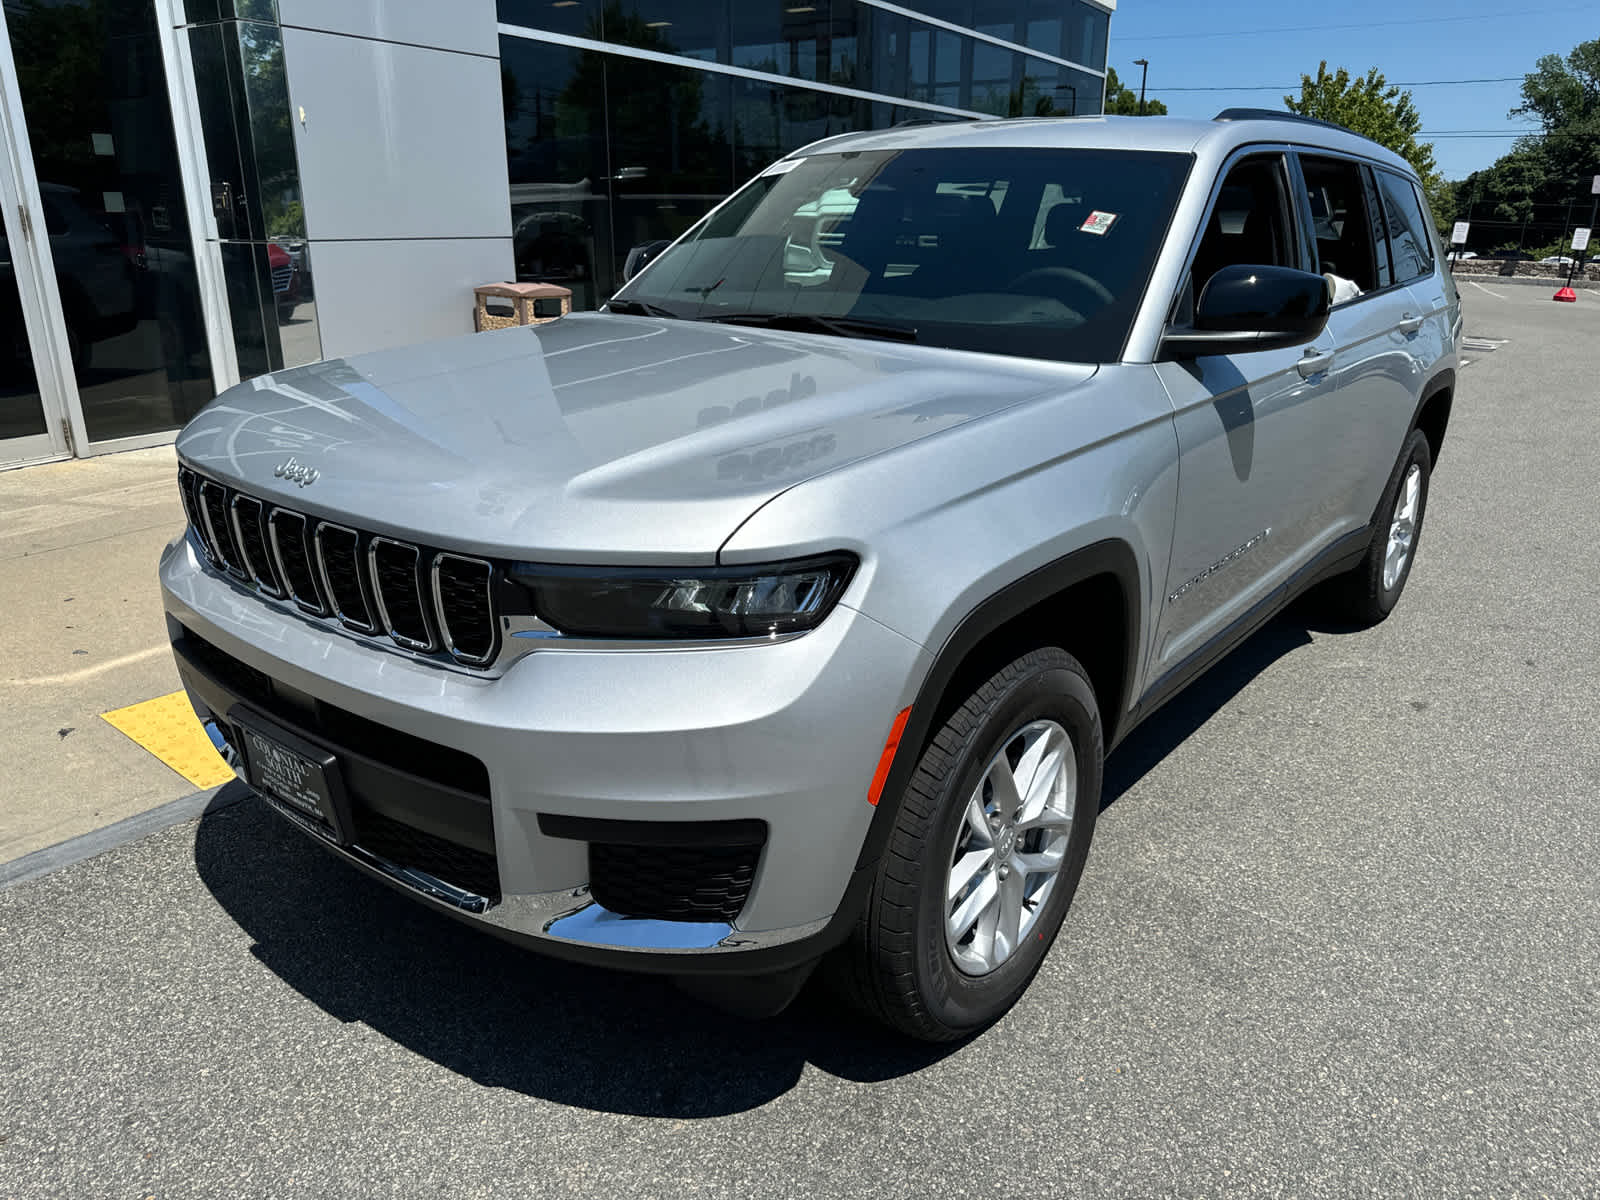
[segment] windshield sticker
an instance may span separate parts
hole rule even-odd
[[[1080,231],[1102,236],[1107,233],[1118,218],[1118,214],[1094,210],[1080,227]]]
[[[772,176],[787,173],[800,165],[803,160],[801,157],[777,161],[760,173],[764,176]]]

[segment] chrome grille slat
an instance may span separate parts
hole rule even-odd
[[[337,621],[355,633],[382,639],[413,653],[474,668],[492,667],[503,646],[495,592],[496,566],[490,560],[443,551],[317,519],[229,487],[180,464],[180,496],[196,544],[208,564],[270,598],[316,617]]]
[[[204,522],[208,546],[216,563],[230,574],[241,579],[248,578],[241,564],[231,525],[226,488],[212,480],[202,480],[197,493]]]
[[[385,630],[396,643],[406,648],[430,653],[435,647],[422,588],[419,568],[421,553],[415,545],[383,537],[373,537],[368,544],[367,556],[379,618]]]
[[[275,559],[288,596],[303,610],[318,616],[328,616],[330,611],[319,586],[313,548],[308,544],[308,521],[302,514],[275,507],[268,518],[268,529]]]
[[[483,665],[493,660],[498,651],[500,642],[492,595],[493,565],[485,560],[443,552],[435,555],[430,571],[434,604],[441,638],[447,651],[459,661],[472,665]]]
[[[253,497],[235,491],[229,505],[232,528],[244,569],[263,593],[280,599],[284,594],[279,573],[269,548],[264,523],[264,504]]]
[[[190,527],[206,552],[208,556],[212,555],[211,548],[206,542],[202,519],[196,495],[198,477],[186,467],[180,467],[178,475],[180,498]]]
[[[314,536],[321,580],[335,616],[348,627],[370,634],[379,632],[370,601],[371,589],[363,570],[363,560],[360,550],[360,535],[356,530],[324,521],[317,525]]]

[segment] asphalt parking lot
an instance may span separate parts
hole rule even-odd
[[[969,1044],[933,1049],[894,1042],[811,994],[781,1019],[752,1025],[719,1017],[661,983],[546,962],[470,932],[356,876],[230,786],[204,816],[0,892],[0,1197],[673,1195],[1576,1196],[1600,1194],[1600,702],[1600,601],[1594,589],[1600,507],[1600,293],[1555,306],[1544,287],[1464,285],[1472,345],[1407,596],[1385,625],[1359,634],[1323,626],[1309,604],[1282,616],[1127,743],[1108,766],[1107,808],[1064,936],[1018,1009]]]

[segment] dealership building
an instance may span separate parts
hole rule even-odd
[[[162,444],[222,388],[289,366],[470,331],[474,285],[509,279],[555,283],[572,290],[574,308],[595,308],[617,289],[629,248],[677,235],[779,155],[827,135],[918,121],[1013,115],[1094,115],[1102,111],[1111,0],[327,0],[2,0],[0,25],[0,466]]]

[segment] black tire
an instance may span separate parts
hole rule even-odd
[[[280,326],[290,322],[298,306],[298,302],[294,303],[281,303],[277,305],[277,316]]]
[[[909,1036],[926,1041],[950,1041],[981,1029],[1005,1014],[1027,987],[1056,937],[1082,873],[1099,808],[1104,751],[1102,726],[1092,685],[1080,664],[1062,649],[1049,647],[1030,651],[1001,669],[970,693],[925,747],[902,801],[894,828],[852,939],[835,952],[827,968],[838,990],[873,1017]],[[990,761],[1031,722],[1053,720],[1069,733],[1075,761],[1076,796],[1064,857],[1052,891],[1035,914],[1021,947],[989,974],[974,976],[959,969],[945,935],[949,870],[969,801]]]
[[[1378,506],[1371,542],[1362,561],[1334,583],[1329,595],[1334,617],[1360,627],[1369,627],[1384,621],[1399,600],[1414,564],[1425,518],[1432,463],[1430,445],[1421,430],[1413,430],[1406,441]],[[1414,466],[1418,469],[1419,492],[1409,551],[1403,565],[1389,585],[1385,585],[1384,572],[1391,530],[1404,483]]]

